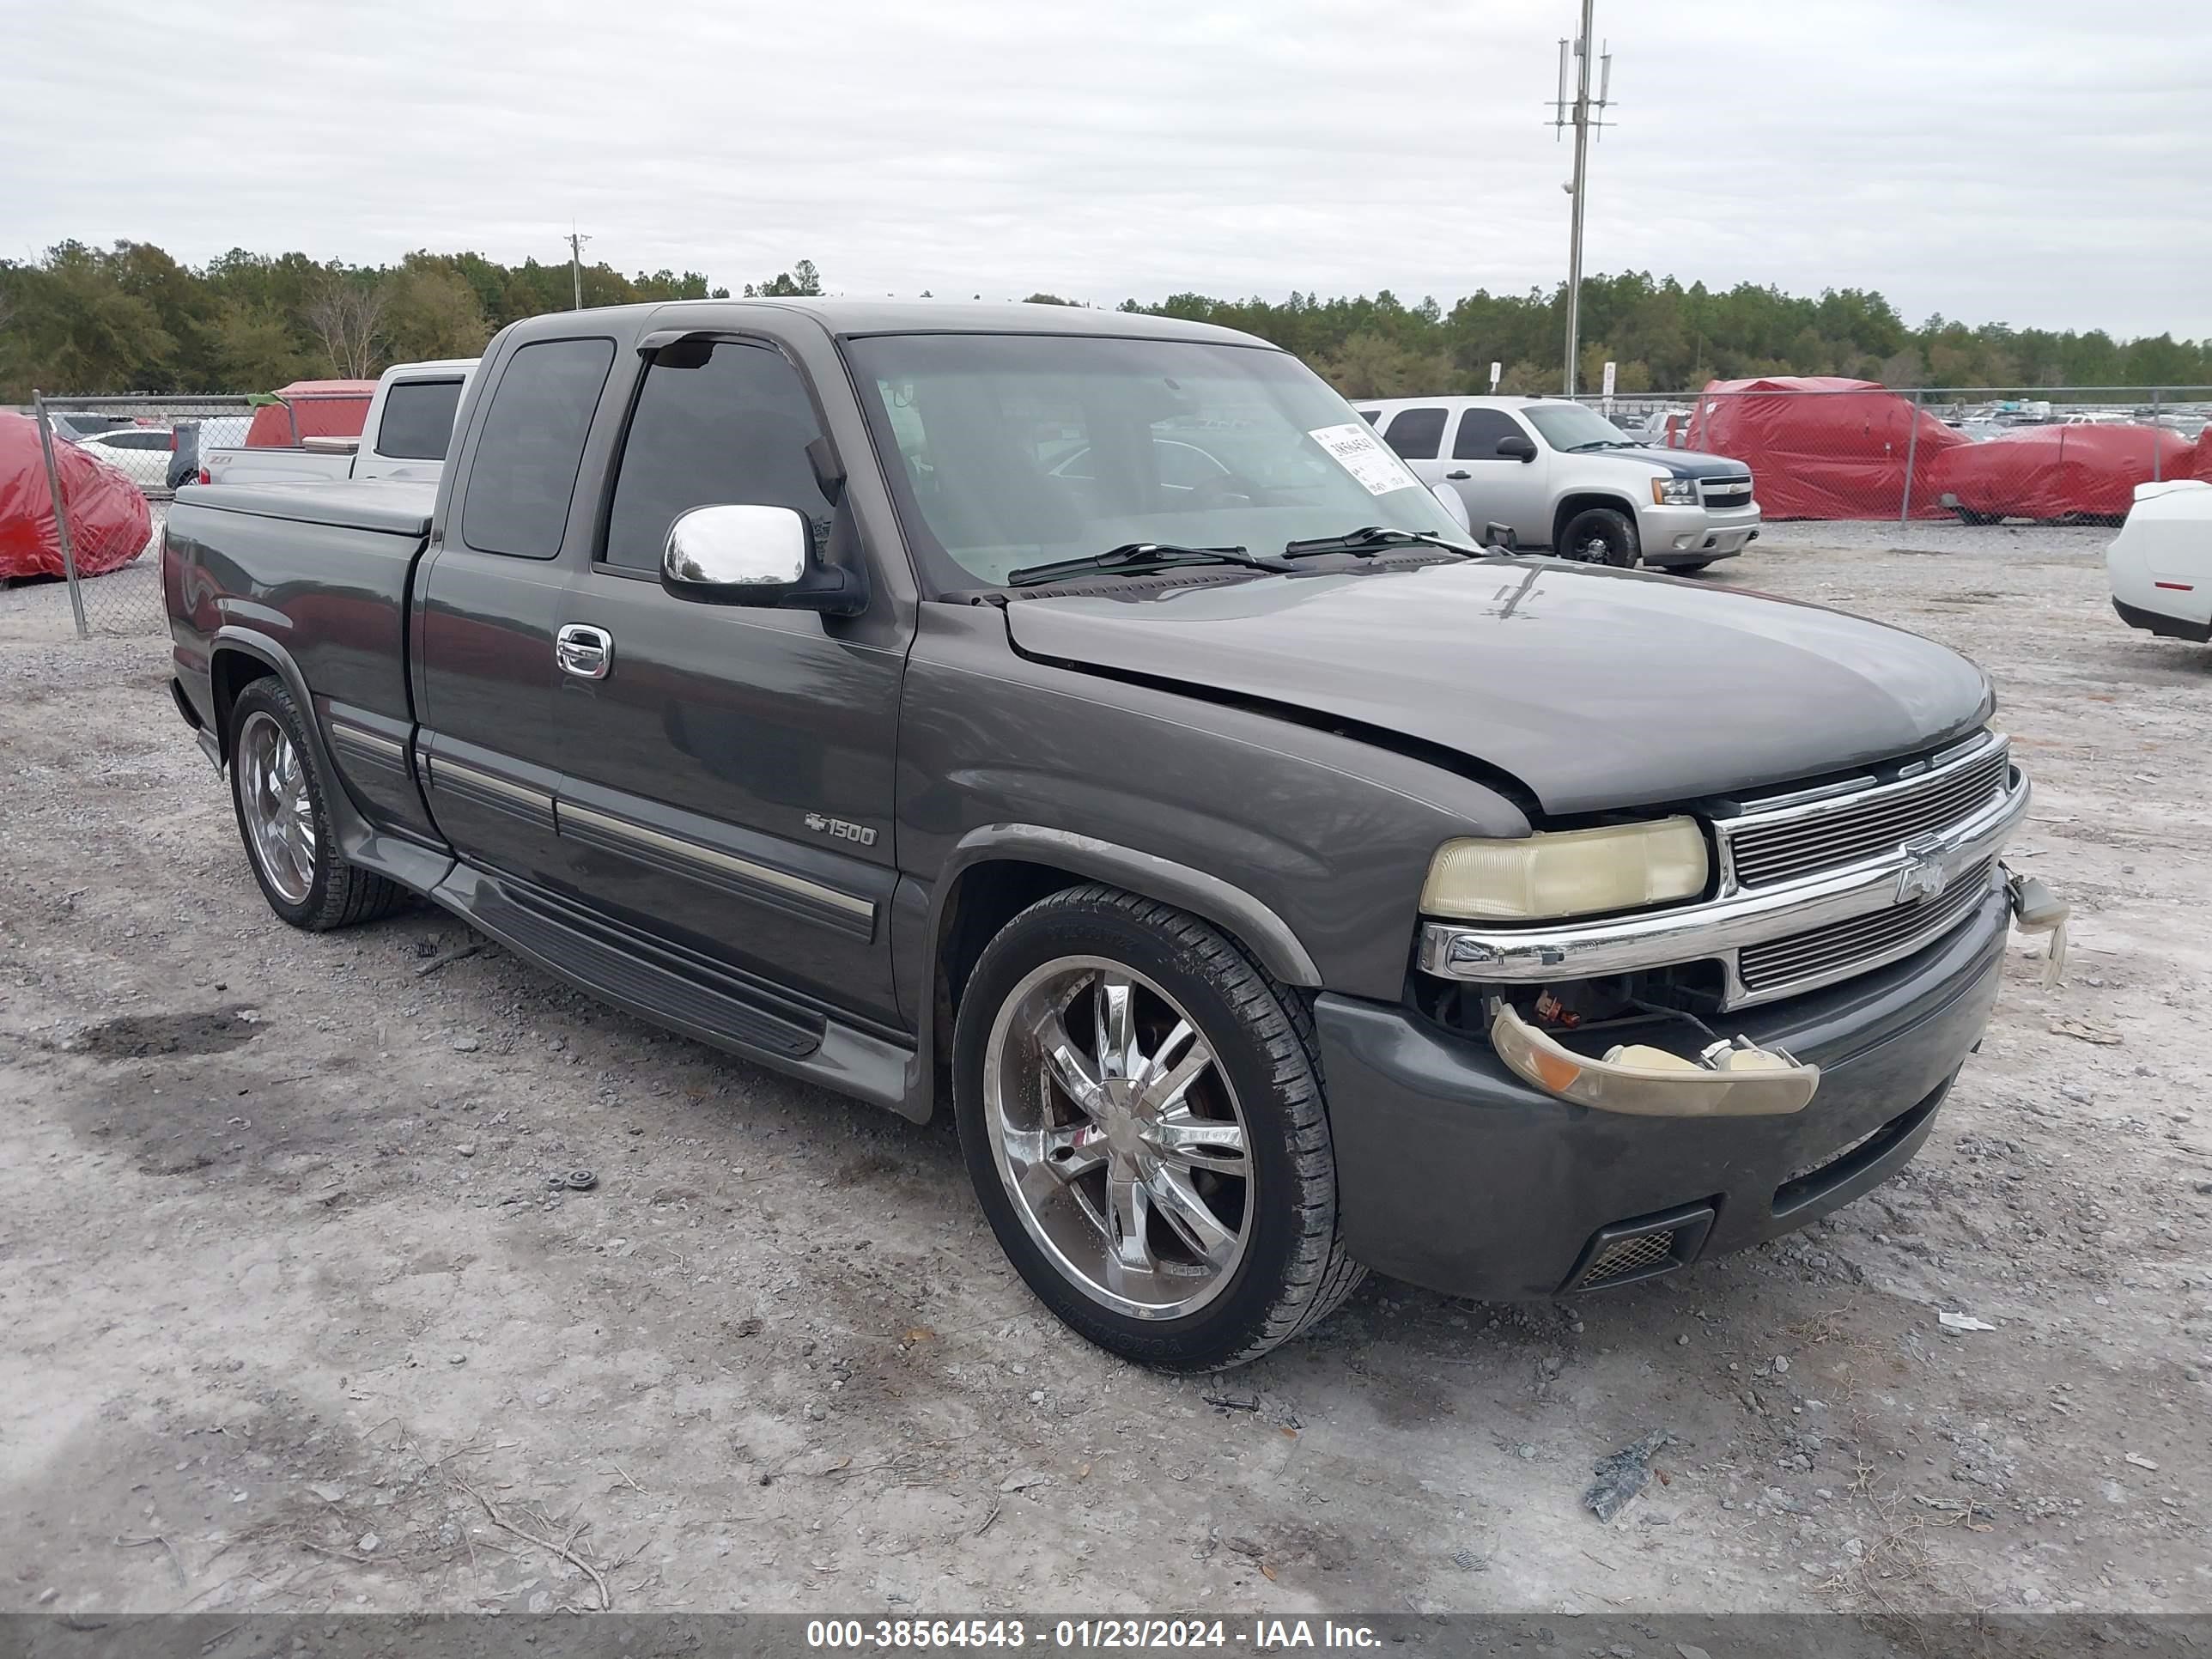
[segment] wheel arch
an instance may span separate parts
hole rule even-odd
[[[1577,514],[1595,507],[1621,512],[1640,533],[1641,527],[1635,505],[1628,497],[1617,492],[1586,489],[1574,491],[1561,498],[1553,514],[1551,546],[1555,553],[1561,550],[1567,526]]]
[[[1019,912],[1054,892],[1097,881],[1186,910],[1218,927],[1279,982],[1309,990],[1322,986],[1321,971],[1292,929],[1270,908],[1243,889],[1186,865],[1103,840],[1036,825],[997,824],[975,829],[962,838],[934,886],[926,927],[915,945],[922,981],[915,1001],[926,1056],[917,1085],[951,1063],[952,1021],[969,975],[988,940]]]
[[[209,673],[214,716],[212,725],[224,764],[230,761],[232,711],[239,695],[254,680],[274,677],[283,682],[301,709],[310,726],[310,738],[320,750],[321,735],[311,697],[295,662],[279,643],[244,629],[225,628],[218,631],[210,646]]]

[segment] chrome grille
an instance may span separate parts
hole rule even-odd
[[[1755,805],[1747,822],[1719,825],[1729,849],[1736,883],[1745,888],[1766,886],[1884,855],[1919,835],[1950,827],[1971,815],[2004,787],[2009,774],[2008,744],[1996,739],[1928,775],[1869,788],[1759,822]]]
[[[1741,949],[1738,957],[1738,973],[1747,993],[1763,996],[1799,981],[1841,978],[1909,955],[1965,921],[1991,890],[1995,860],[1984,860],[1959,874],[1940,895]]]
[[[1748,505],[1753,498],[1753,482],[1747,477],[1709,479],[1701,482],[1700,491],[1703,502],[1709,507],[1719,509],[1734,509]]]

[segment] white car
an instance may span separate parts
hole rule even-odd
[[[2138,484],[2129,516],[2107,550],[2107,566],[2114,609],[2124,623],[2161,637],[2212,643],[2212,482],[2179,480]]]
[[[97,455],[121,471],[144,491],[172,487],[178,482],[176,459],[179,439],[171,426],[122,425],[77,440],[77,447]]]

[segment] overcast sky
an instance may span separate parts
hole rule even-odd
[[[163,0],[157,6],[13,2],[0,61],[0,248],[22,258],[59,240],[148,239],[195,263],[230,246],[383,263],[416,247],[560,259],[571,221],[592,237],[586,255],[628,270],[696,268],[733,287],[812,257],[832,291],[1016,297],[1038,289],[1107,304],[1188,289],[1218,295],[1395,289],[1407,300],[1554,284],[1565,270],[1570,153],[1543,125],[1574,0],[1097,0],[1085,5],[1005,0],[661,0],[656,4],[359,0],[350,5]],[[1705,283],[1879,288],[1906,314],[2193,337],[2212,334],[2212,10],[2178,0],[2116,9],[2070,0],[1598,0],[1598,27],[1613,44],[1616,119],[1592,161],[1588,270],[1644,269]]]

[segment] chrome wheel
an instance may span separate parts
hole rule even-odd
[[[1573,550],[1571,556],[1587,562],[1605,563],[1610,559],[1612,550],[1607,540],[1601,536],[1589,537],[1578,548]]]
[[[301,755],[283,725],[270,714],[256,709],[240,727],[234,763],[238,770],[240,803],[250,849],[265,880],[288,903],[305,903],[315,876],[318,844],[312,803]]]
[[[1024,1228],[1068,1281],[1096,1302],[1128,1316],[1152,1320],[1181,1318],[1207,1304],[1230,1284],[1248,1249],[1254,1211],[1249,1137],[1235,1092],[1216,1057],[1185,1011],[1151,980],[1104,957],[1062,957],[1030,972],[999,1006],[984,1051],[981,1102],[996,1170]]]

